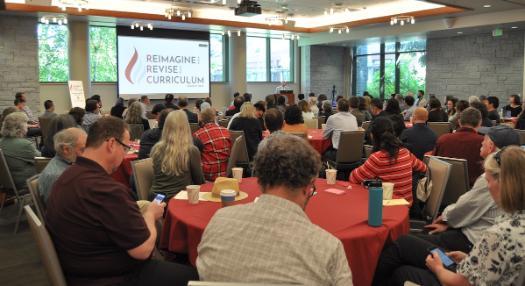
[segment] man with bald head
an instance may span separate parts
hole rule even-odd
[[[412,114],[411,121],[413,125],[412,127],[403,131],[400,136],[401,140],[406,146],[418,159],[423,160],[424,154],[434,149],[437,139],[436,134],[425,124],[428,119],[428,112],[424,107],[419,107],[414,110]]]

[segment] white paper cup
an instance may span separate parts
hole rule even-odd
[[[326,128],[326,124],[322,124],[321,127],[322,130],[325,130]]]
[[[239,182],[240,183],[242,182],[243,174],[243,168],[241,167],[234,167],[236,168],[232,168],[233,178],[237,179]]]
[[[383,200],[391,200],[393,196],[394,183],[388,182],[382,182],[383,196]]]
[[[188,199],[188,203],[191,204],[198,204],[199,202],[199,198],[200,186],[198,185],[187,185],[186,188]]]
[[[336,183],[337,171],[336,169],[326,169],[326,176],[327,184],[332,185]]]

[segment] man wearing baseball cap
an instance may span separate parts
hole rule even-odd
[[[495,218],[503,213],[497,206],[490,194],[488,188],[488,184],[484,173],[478,177],[472,189],[458,198],[457,202],[446,207],[442,214],[431,224],[426,226],[430,235],[420,235],[420,237],[450,251],[461,251],[468,253],[473,245],[477,242],[483,231],[491,226],[495,223]],[[513,128],[503,125],[493,127],[484,129],[485,134],[480,151],[480,157],[485,158],[490,154],[511,145],[520,145],[520,140],[519,135]]]

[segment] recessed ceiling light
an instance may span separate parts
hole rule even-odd
[[[518,27],[516,26],[512,26],[511,29],[518,29]]]
[[[459,31],[458,30],[457,34],[463,34],[463,32]]]
[[[482,6],[485,8],[491,8],[491,5],[489,4],[487,4]]]

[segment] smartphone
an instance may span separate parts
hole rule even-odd
[[[449,269],[454,268],[455,268],[455,263],[451,258],[447,256],[443,250],[439,248],[435,248],[430,250],[431,253],[438,254],[444,266]]]
[[[157,194],[154,200],[153,201],[154,203],[161,204],[165,198],[166,196],[162,194]]]

